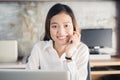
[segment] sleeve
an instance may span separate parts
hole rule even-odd
[[[68,70],[71,74],[71,80],[86,80],[88,73],[87,66],[89,58],[89,51],[87,46],[83,46],[85,47],[80,47],[78,51],[75,53],[77,54],[73,60],[69,62],[64,62],[64,66],[66,70]]]
[[[39,69],[39,47],[38,49],[37,45],[35,45],[32,50],[31,53],[30,58],[29,56],[27,64],[26,69],[32,70],[32,69],[36,70]]]

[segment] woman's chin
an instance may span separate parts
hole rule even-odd
[[[58,43],[61,45],[66,45],[67,43],[67,41],[65,40],[58,40]]]
[[[66,45],[68,43],[66,42],[60,42],[61,45]]]

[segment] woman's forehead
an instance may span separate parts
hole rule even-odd
[[[56,15],[51,18],[50,23],[55,23],[60,22],[67,23],[71,23],[72,21],[71,15],[70,17],[68,14],[64,13],[60,13]]]

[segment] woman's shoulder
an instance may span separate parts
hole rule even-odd
[[[44,48],[45,47],[50,45],[51,43],[51,41],[40,41],[36,43],[35,43],[34,47]]]
[[[47,45],[49,41],[39,41],[35,43],[35,46],[43,46]]]
[[[80,41],[79,48],[89,49],[88,48],[88,47],[85,43],[81,42]]]
[[[77,52],[83,53],[85,54],[81,54],[79,55],[84,55],[89,53],[89,49],[87,45],[82,42],[81,41],[77,49],[79,51]]]
[[[89,56],[89,49],[87,45],[82,42],[81,41],[77,50],[78,52],[77,57],[83,59],[83,58],[86,59],[87,58],[88,60]]]

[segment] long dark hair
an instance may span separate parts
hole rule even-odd
[[[69,6],[62,4],[58,3],[56,4],[52,7],[50,9],[48,12],[46,19],[45,26],[45,35],[43,40],[46,41],[52,39],[50,33],[50,21],[52,17],[62,12],[65,12],[66,13],[71,17],[74,29],[74,31],[79,31],[77,23],[74,15],[72,10]]]

